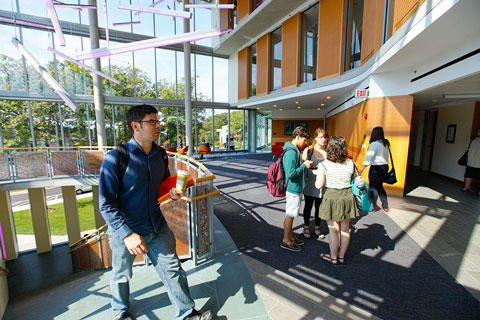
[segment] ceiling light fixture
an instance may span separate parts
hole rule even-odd
[[[79,105],[75,102],[65,90],[50,74],[45,67],[42,66],[38,61],[23,45],[17,38],[12,38],[12,42],[13,44],[25,58],[25,59],[40,75],[54,90],[67,105],[75,112],[76,112],[80,109]]]
[[[326,99],[331,99],[331,96],[326,96]]]
[[[299,105],[297,104],[301,103],[299,101],[295,101],[295,104]]]
[[[221,32],[212,28],[211,30],[192,32],[157,38],[135,41],[132,42],[110,47],[105,47],[91,50],[90,52],[81,52],[76,55],[77,60],[86,60],[99,58],[123,53],[130,52],[175,44],[197,41],[208,38],[212,38],[224,33],[231,31],[231,29]]]
[[[71,62],[77,64],[77,65],[86,69],[102,77],[115,83],[119,84],[121,83],[117,80],[105,74],[78,61],[54,49],[49,47],[47,50]]]
[[[299,106],[298,105],[297,109],[301,109],[303,107]]]
[[[281,108],[278,110],[283,111],[283,109]]]
[[[325,104],[323,103],[321,103],[321,106],[325,106]]]
[[[46,7],[50,17],[53,26],[60,45],[65,47],[65,40],[56,11],[52,0],[46,0],[45,3],[46,3]]]
[[[217,9],[232,9],[234,8],[234,4],[217,4],[219,5],[213,4],[187,4],[186,3],[185,8],[194,8],[192,9],[198,8]]]
[[[123,10],[151,13],[156,14],[169,16],[181,18],[186,19],[191,19],[192,13],[190,12],[171,10],[162,10],[149,8],[145,8],[130,6],[122,5],[118,5],[117,8]]]
[[[444,94],[443,97],[445,99],[459,99],[466,98],[464,99],[471,98],[480,98],[480,93],[464,93],[460,94]]]
[[[276,108],[278,106],[275,104],[272,106]]]
[[[318,107],[317,110],[320,111],[321,109],[322,108]]]

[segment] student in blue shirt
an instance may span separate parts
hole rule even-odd
[[[166,288],[171,302],[177,310],[176,320],[186,319],[207,320],[212,319],[212,311],[201,313],[194,309],[194,302],[189,292],[186,274],[181,265],[175,250],[175,239],[164,218],[157,202],[159,186],[171,174],[166,166],[160,148],[156,143],[160,134],[160,125],[155,107],[148,105],[130,107],[126,115],[128,126],[134,136],[125,144],[129,154],[129,161],[123,177],[119,176],[118,149],[114,149],[106,155],[101,167],[99,180],[100,200],[100,210],[108,226],[109,241],[112,252],[112,269],[110,282],[112,295],[111,305],[116,319],[134,319],[129,312],[129,282],[132,276],[132,265],[136,254],[147,254]],[[172,189],[170,194],[173,199],[177,199],[181,196]]]

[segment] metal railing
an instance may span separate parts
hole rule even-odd
[[[41,147],[39,148],[6,148],[0,149],[0,183],[9,183],[32,179],[52,179],[56,177],[63,177],[67,176],[74,177],[85,177],[98,176],[101,164],[106,153],[114,147],[66,147],[61,149],[54,147]]]

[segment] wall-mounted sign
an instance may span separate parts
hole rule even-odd
[[[355,95],[356,98],[364,98],[368,97],[368,90],[366,89],[362,89],[364,90],[356,90]]]

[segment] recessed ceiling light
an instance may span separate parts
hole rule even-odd
[[[331,96],[326,96],[326,99],[331,99]]]
[[[301,102],[297,101],[294,103],[298,104]]]
[[[283,111],[283,109],[281,108],[278,110]]]
[[[324,102],[323,104],[322,102],[321,106],[325,106]]]
[[[275,105],[274,103],[273,107],[277,107],[276,103]]]
[[[301,109],[301,106],[296,107],[299,109]]]
[[[260,107],[257,107],[257,109],[260,109]]]
[[[321,110],[320,106],[319,108],[318,106],[317,110]]]
[[[434,103],[436,103],[438,101],[435,99],[431,101]]]

